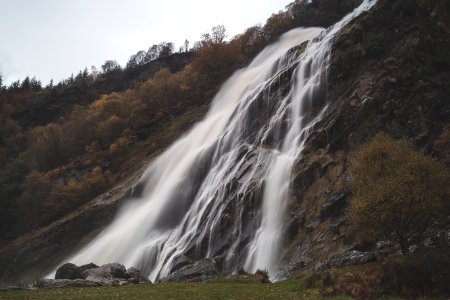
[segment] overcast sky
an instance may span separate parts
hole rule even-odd
[[[98,69],[106,59],[114,59],[124,66],[131,55],[140,50],[146,50],[152,45],[165,41],[174,43],[177,50],[187,38],[191,45],[213,26],[224,24],[231,37],[256,24],[263,24],[270,15],[281,10],[293,0],[164,0],[157,1],[149,0],[0,0],[0,72],[7,84],[27,76],[35,76],[45,84],[52,79],[57,82],[86,67],[96,66]]]

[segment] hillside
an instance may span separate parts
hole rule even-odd
[[[31,280],[51,270],[64,258],[75,253],[111,222],[119,207],[131,197],[138,198],[145,194],[152,174],[143,173],[148,161],[159,161],[157,157],[206,115],[212,99],[224,81],[237,69],[247,65],[265,46],[277,40],[282,33],[299,26],[332,26],[362,1],[312,1],[312,4],[294,3],[285,11],[273,15],[264,26],[251,28],[228,42],[224,40],[224,27],[214,27],[193,52],[175,54],[149,62],[130,71],[117,70],[105,73],[95,80],[89,77],[59,89],[53,88],[3,89],[0,94],[2,131],[0,185],[4,197],[1,202],[2,238],[0,253],[3,280]],[[305,137],[303,144],[292,147],[301,150],[288,175],[291,181],[279,235],[279,263],[282,267],[269,275],[279,278],[300,277],[321,270],[388,259],[399,251],[398,246],[383,239],[357,239],[347,213],[354,195],[350,162],[358,150],[380,132],[408,142],[412,148],[440,163],[447,171],[450,166],[450,20],[450,7],[446,1],[379,0],[374,6],[348,22],[332,36],[325,83],[311,93],[304,118],[311,126],[299,136]],[[266,198],[264,183],[271,179],[262,175],[265,163],[276,159],[269,151],[287,143],[279,137],[288,135],[290,118],[282,114],[277,118],[273,117],[292,92],[293,78],[310,48],[303,43],[289,50],[289,58],[267,87],[260,90],[247,110],[234,114],[245,116],[241,132],[230,131],[225,137],[239,135],[229,143],[219,140],[215,156],[238,143],[236,157],[227,158],[235,167],[218,183],[209,180],[211,166],[219,168],[215,161],[205,163],[212,154],[196,161],[197,168],[189,174],[188,189],[178,189],[176,196],[181,211],[185,199],[193,198],[206,182],[218,186],[213,199],[223,199],[220,209],[212,204],[202,218],[194,241],[186,244],[183,254],[174,258],[169,273],[191,266],[206,257],[215,259],[218,274],[227,275],[249,264],[244,256],[261,222],[261,207]],[[447,221],[425,234],[426,248],[448,249],[449,212],[445,206]],[[177,216],[168,207],[160,226],[175,226]],[[87,89],[78,86],[91,80]],[[230,258],[229,248],[236,254]],[[272,127],[274,120],[281,124]]]
[[[172,142],[205,112],[205,107],[224,80],[236,69],[246,64],[266,45],[291,28],[300,25],[324,25],[348,12],[354,5],[355,1],[348,1],[320,12],[314,7],[291,5],[288,11],[273,15],[263,27],[255,26],[228,42],[224,42],[225,28],[217,26],[200,41],[193,52],[177,53],[157,58],[145,63],[127,65],[123,70],[110,61],[105,62],[103,73],[84,70],[77,75],[54,85],[42,86],[38,80],[26,78],[23,82],[16,82],[7,87],[0,87],[1,119],[2,125],[0,155],[0,189],[4,196],[0,202],[1,228],[1,244],[6,244],[18,236],[48,225],[121,182],[136,170],[144,167],[142,163],[159,152]]]

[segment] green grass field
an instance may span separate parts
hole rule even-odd
[[[147,284],[114,287],[74,288],[48,289],[43,289],[0,292],[0,299],[165,299],[273,299],[322,299],[318,289],[309,289],[305,288],[302,280],[290,280],[268,284],[259,283],[250,276],[235,276],[235,277],[214,282],[194,283],[172,283],[147,285]],[[326,299],[351,299],[350,297],[342,296]]]

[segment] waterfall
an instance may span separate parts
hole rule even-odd
[[[292,30],[285,34],[275,43],[267,47],[245,68],[236,72],[224,84],[212,102],[211,107],[205,118],[148,166],[140,181],[144,188],[140,197],[129,200],[109,226],[89,244],[67,260],[76,264],[94,263],[99,264],[119,262],[128,267],[133,266],[139,268],[153,281],[166,276],[175,269],[193,260],[207,257],[219,260],[223,273],[231,273],[242,267],[251,273],[257,269],[267,269],[271,278],[276,278],[280,263],[279,254],[282,241],[283,221],[291,180],[291,169],[301,156],[303,146],[313,127],[326,113],[327,104],[324,96],[326,74],[329,63],[331,41],[337,32],[355,17],[372,6],[375,1],[365,0],[357,9],[335,25],[325,30],[318,28],[300,28]],[[287,80],[287,89],[278,89]]]

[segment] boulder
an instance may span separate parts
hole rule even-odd
[[[99,267],[87,269],[82,272],[83,276],[86,280],[97,282],[101,284],[108,285],[117,285],[124,281],[126,281],[129,277],[124,266],[118,263],[113,263],[109,264],[106,264]]]
[[[80,266],[70,263],[66,263],[60,267],[57,271],[54,279],[45,279],[38,281],[35,285],[35,287],[47,287],[51,288],[64,287],[81,287],[88,286],[111,285],[120,285],[144,283],[148,283],[150,282],[137,268],[129,268],[127,271],[124,266],[118,263],[112,263],[99,266],[92,263]]]
[[[90,276],[105,278],[113,278],[128,279],[129,277],[126,272],[126,271],[125,267],[121,264],[117,263],[109,263],[111,264],[106,264],[99,267],[90,268],[83,270],[83,274],[86,279],[89,275]]]
[[[216,266],[216,262],[212,259],[202,259],[190,264],[183,267],[174,272],[167,277],[162,279],[161,282],[195,282],[206,281],[215,279],[219,277],[219,273]]]
[[[137,269],[133,267],[129,267],[126,272],[129,277],[128,282],[133,283],[148,283],[151,281],[143,275],[140,270]]]
[[[89,264],[82,265],[79,267],[81,271],[82,272],[88,269],[92,269],[100,267],[98,266],[93,263],[89,263]]]
[[[82,274],[82,270],[77,266],[71,263],[67,263],[58,268],[55,275],[55,279],[84,279]]]

